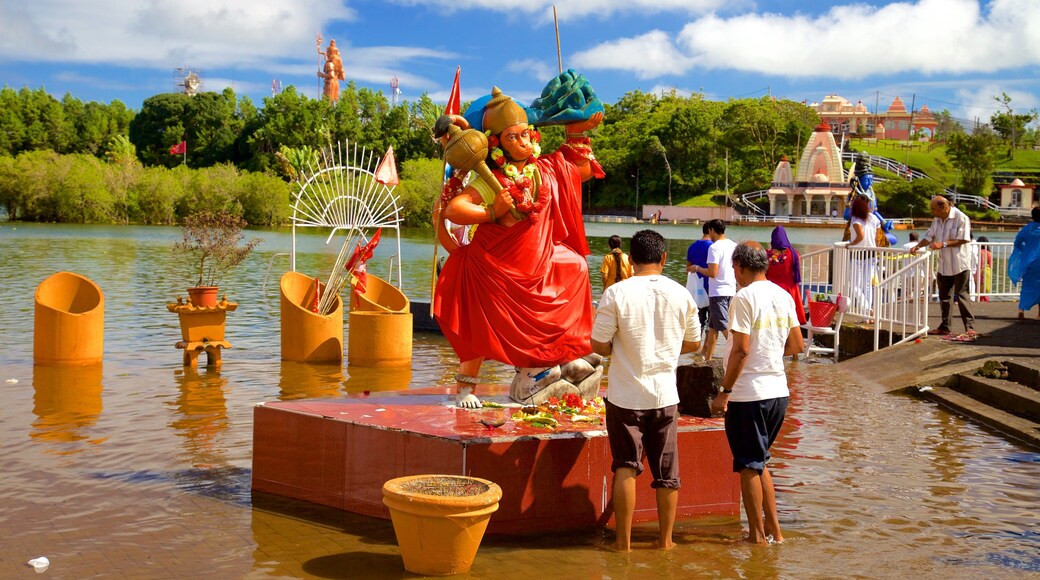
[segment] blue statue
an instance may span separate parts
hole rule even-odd
[[[874,179],[870,166],[869,157],[861,152],[857,157],[853,170],[853,174],[849,181],[851,189],[846,204],[844,219],[848,221],[851,219],[851,202],[856,196],[861,194],[867,196],[870,201],[870,208],[881,224],[884,233],[890,244],[894,244],[897,240],[894,234],[890,233],[894,226],[893,221],[884,219],[877,209],[876,195],[872,186]]]

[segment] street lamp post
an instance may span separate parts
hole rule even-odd
[[[635,205],[636,215],[637,219],[641,219],[639,217],[639,168],[637,165],[637,173],[632,177],[636,177],[636,192]]]

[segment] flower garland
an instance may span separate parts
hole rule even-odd
[[[503,170],[492,170],[501,185],[508,192],[512,199],[516,210],[522,214],[526,214],[534,220],[546,205],[549,195],[536,195],[533,179],[537,171],[537,167],[532,161],[525,165],[522,174],[513,164],[507,164]],[[515,215],[518,219],[523,216]]]
[[[787,252],[783,250],[771,249],[769,253],[769,262],[772,264],[780,264],[785,262],[787,258]]]

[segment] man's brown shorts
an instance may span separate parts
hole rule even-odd
[[[633,469],[639,474],[643,472],[643,460],[644,450],[653,478],[651,488],[667,488],[676,489],[680,487],[677,445],[677,404],[662,409],[632,410],[616,406],[606,400],[606,423],[609,443],[612,455],[612,472],[623,466]]]

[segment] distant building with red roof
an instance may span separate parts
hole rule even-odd
[[[918,111],[909,111],[900,97],[895,97],[886,110],[872,112],[859,100],[855,105],[839,95],[829,95],[819,103],[812,103],[807,106],[816,110],[822,122],[829,124],[832,132],[837,136],[843,135],[865,137],[875,137],[900,140],[906,140],[912,131],[922,131],[928,140],[934,138],[938,122],[925,104]]]

